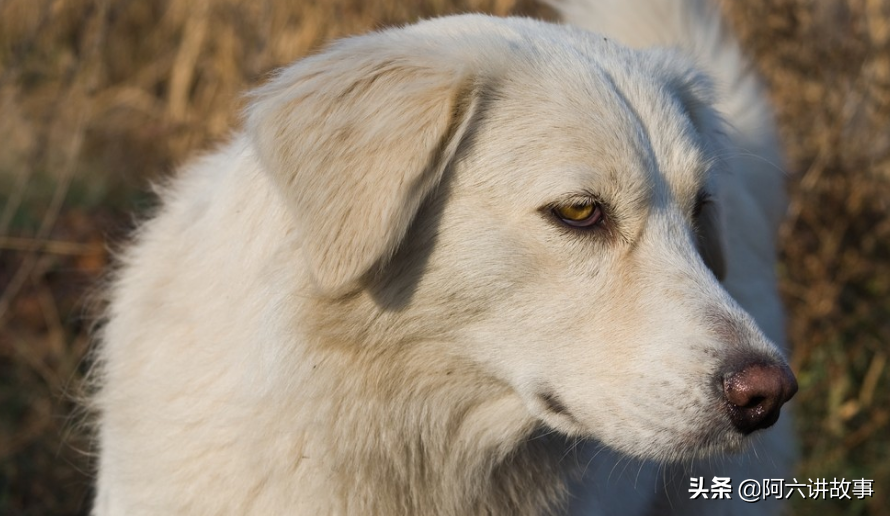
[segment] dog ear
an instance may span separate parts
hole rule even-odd
[[[343,40],[321,53],[293,65],[256,92],[248,111],[247,130],[262,164],[273,177],[298,222],[306,261],[320,289],[331,294],[343,293],[376,264],[388,260],[402,241],[423,200],[439,183],[472,119],[477,103],[475,81],[464,65],[448,66],[442,50],[388,42],[386,33]]]

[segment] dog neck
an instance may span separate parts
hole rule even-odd
[[[336,324],[326,325],[324,317],[314,317],[312,334],[324,336],[306,344],[306,358],[314,371],[306,387],[310,396],[325,400],[314,409],[313,420],[320,423],[312,431],[326,434],[313,440],[324,444],[323,467],[332,485],[322,487],[330,493],[339,493],[334,512],[354,514],[545,514],[558,509],[566,499],[566,486],[573,460],[566,458],[566,440],[542,429],[512,389],[482,372],[472,364],[447,354],[449,343],[407,340],[394,326],[369,332],[343,314],[368,313],[365,299],[354,299],[326,313],[339,314]],[[366,320],[386,325],[386,316],[379,314]],[[371,341],[367,335],[384,335],[386,341]]]

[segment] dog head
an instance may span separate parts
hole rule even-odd
[[[710,82],[682,57],[664,50],[633,51],[591,33],[532,21],[470,16],[437,20],[344,41],[285,70],[256,93],[248,114],[248,130],[259,158],[273,178],[297,222],[305,262],[318,297],[365,296],[376,305],[375,321],[388,321],[385,331],[411,342],[439,342],[443,355],[464,357],[514,390],[534,417],[567,434],[589,436],[632,455],[667,460],[737,449],[751,431],[770,426],[797,386],[782,356],[718,282],[727,269],[723,243],[726,233],[714,200],[720,183],[721,123],[711,107]]]

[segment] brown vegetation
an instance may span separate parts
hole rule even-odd
[[[89,443],[72,420],[70,394],[85,370],[90,292],[108,261],[107,242],[120,242],[131,225],[130,213],[149,207],[148,183],[164,176],[191,154],[221,140],[237,125],[242,93],[273,69],[313,51],[332,38],[440,14],[472,11],[552,16],[530,0],[340,0],[287,2],[275,0],[0,0],[0,514],[84,514],[89,499]],[[782,288],[788,307],[794,366],[802,382],[797,406],[803,458],[798,477],[870,478],[875,480],[875,497],[861,501],[796,503],[799,514],[890,514],[890,365],[890,216],[890,0],[753,0],[725,3],[730,18],[765,77],[776,105],[787,155],[792,208],[782,233]]]

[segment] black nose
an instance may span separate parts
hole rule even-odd
[[[723,375],[723,388],[730,419],[735,427],[744,434],[772,426],[779,418],[781,406],[793,397],[798,389],[797,381],[788,366],[756,362],[752,362],[736,370],[731,370]]]

